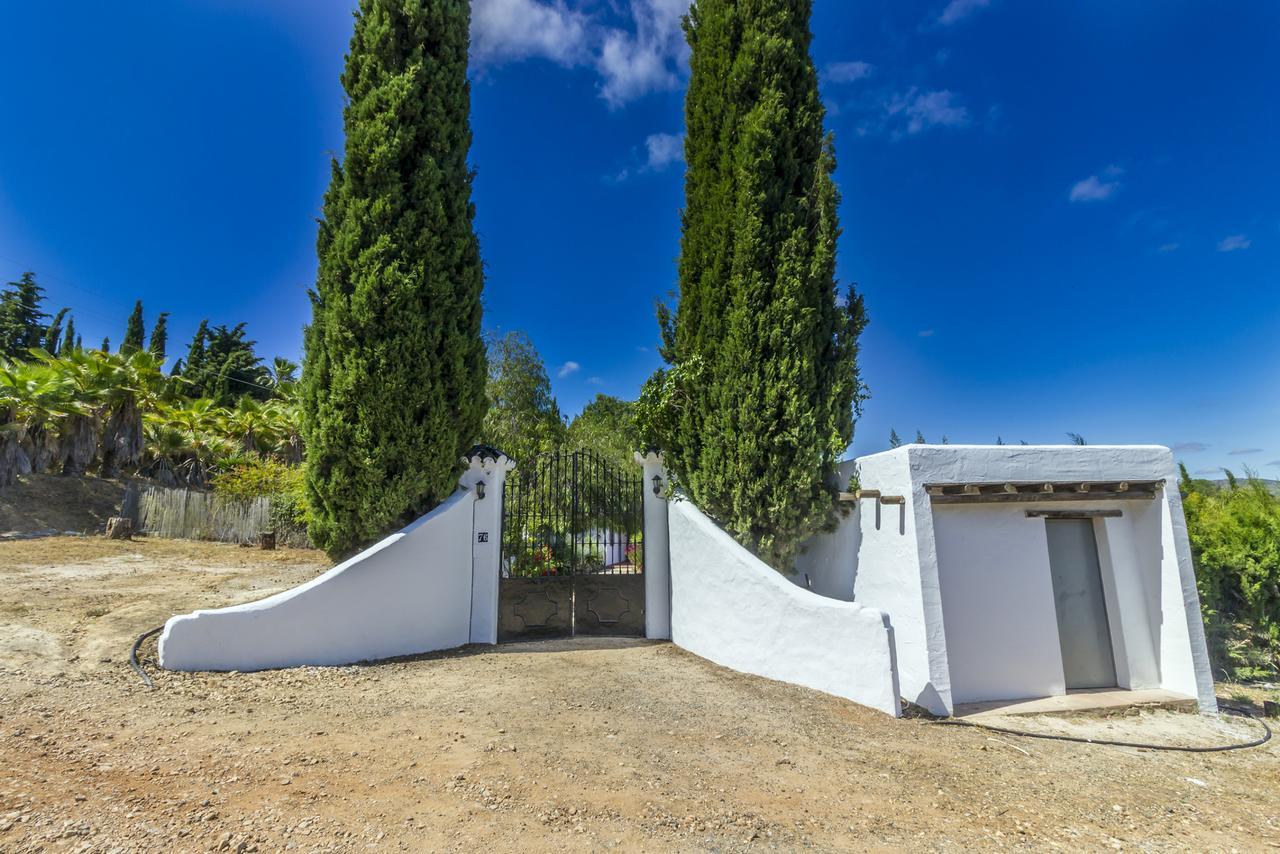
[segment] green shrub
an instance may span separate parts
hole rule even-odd
[[[247,454],[242,460],[214,478],[211,485],[215,494],[228,499],[248,501],[261,497],[271,498],[271,523],[277,528],[305,528],[309,521],[303,467],[299,465],[289,465],[273,458]]]
[[[1216,674],[1235,680],[1273,679],[1280,670],[1280,500],[1260,481],[1251,477],[1243,483],[1229,477],[1227,488],[1183,477],[1184,505],[1208,642]]]

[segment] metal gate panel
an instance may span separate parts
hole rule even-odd
[[[615,465],[594,452],[578,451],[544,455],[517,466],[504,487],[499,615],[499,641],[584,634],[642,636],[644,632],[644,547],[643,476],[639,470]]]
[[[574,601],[575,633],[582,635],[644,636],[644,578],[642,574],[619,575],[588,575],[575,577]]]
[[[503,578],[500,585],[498,638],[500,642],[513,640],[571,636],[573,627],[573,578]]]

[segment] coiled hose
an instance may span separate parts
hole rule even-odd
[[[138,651],[142,643],[148,638],[159,633],[165,628],[162,624],[161,626],[148,630],[137,637],[133,643],[130,653],[129,662],[132,669],[142,678],[148,689],[153,689],[155,686],[151,679],[142,668],[137,657]]]
[[[1264,733],[1260,738],[1247,742],[1224,745],[1200,747],[1196,746],[1164,745],[1096,739],[1017,730],[989,725],[978,722],[958,719],[938,719],[935,723],[953,726],[965,726],[1013,736],[1088,744],[1166,751],[1194,753],[1206,753],[1223,752],[1257,747],[1266,743],[1272,738],[1272,731],[1265,720],[1253,714],[1251,710],[1223,705],[1220,709],[1255,721],[1262,726]]]

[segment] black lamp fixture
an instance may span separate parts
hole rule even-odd
[[[475,491],[476,489],[477,500],[483,500],[485,497],[485,482],[480,481],[476,483]]]
[[[652,477],[653,487],[653,493],[660,496],[662,491],[662,480],[660,475],[656,474]]]

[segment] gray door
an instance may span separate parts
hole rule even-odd
[[[1089,519],[1046,519],[1049,554],[1061,649],[1067,689],[1114,687],[1117,683],[1093,521]]]

